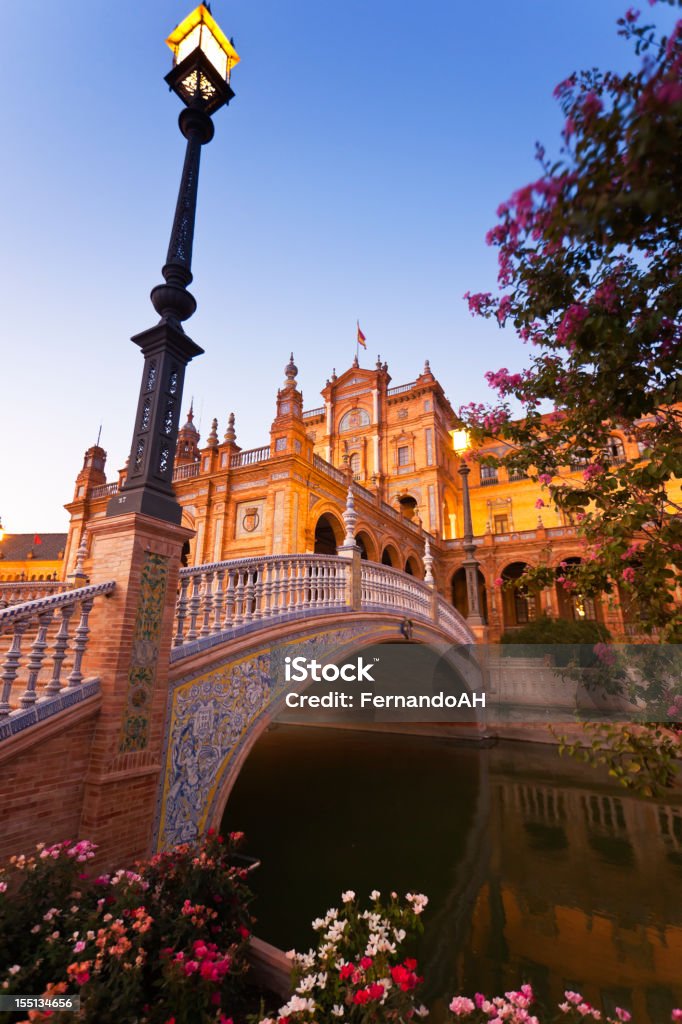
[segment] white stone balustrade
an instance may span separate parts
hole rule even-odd
[[[434,622],[456,643],[470,644],[473,639],[463,619],[430,585],[398,570],[376,563],[335,556],[304,554],[231,560],[181,569],[174,627],[172,661],[178,660],[248,629],[267,628],[283,620],[321,614],[341,614],[352,607],[353,572],[360,568],[360,610],[379,612],[386,611],[410,618],[414,616]]]
[[[224,633],[258,621],[274,622],[285,615],[302,615],[317,611],[329,612],[344,609],[346,602],[348,564],[344,559],[321,555],[292,555],[226,561],[181,570],[173,643],[178,648],[204,637]]]
[[[88,617],[96,598],[111,593],[115,587],[114,581],[75,589],[0,609],[0,740],[18,730],[10,727],[12,719],[38,704],[53,702],[63,693],[80,689],[84,680],[83,665],[89,634]]]

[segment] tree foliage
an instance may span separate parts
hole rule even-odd
[[[504,369],[486,374],[500,401],[490,406],[471,404],[459,412],[477,441],[494,434],[508,443],[508,454],[497,459],[511,469],[530,471],[548,490],[549,498],[575,523],[586,544],[582,565],[572,571],[571,585],[585,594],[618,585],[635,599],[642,627],[672,641],[682,639],[682,606],[673,599],[682,579],[682,506],[674,499],[674,480],[682,474],[682,20],[666,38],[631,8],[619,22],[619,33],[634,47],[640,67],[623,75],[593,70],[572,74],[554,90],[565,119],[559,158],[553,161],[538,147],[541,177],[517,191],[498,210],[498,222],[486,239],[499,250],[498,293],[466,294],[472,312],[511,325],[531,347],[530,366],[519,374]],[[639,459],[624,462],[610,447],[614,431],[639,443]],[[521,403],[524,415],[512,420],[511,399]]]

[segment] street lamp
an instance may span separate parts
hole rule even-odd
[[[231,100],[234,94],[230,86],[231,70],[241,58],[214,20],[207,5],[200,4],[171,34],[166,41],[174,56],[173,67],[165,79],[185,105],[179,116],[180,129],[187,142],[183,169],[166,261],[162,269],[164,281],[151,290],[151,301],[160,318],[157,325],[131,338],[142,350],[144,363],[127,475],[119,494],[113,496],[107,507],[107,516],[138,512],[175,524],[180,524],[182,512],[173,492],[172,480],[185,371],[188,361],[204,352],[185,334],[182,324],[196,311],[196,301],[186,287],[192,282],[191,265],[201,147],[212,139],[215,130],[210,116]]]
[[[479,571],[479,563],[475,556],[476,547],[474,543],[470,497],[468,479],[470,469],[464,457],[465,452],[470,448],[467,430],[461,429],[450,431],[454,453],[460,456],[460,463],[458,472],[462,480],[463,514],[464,518],[463,547],[465,558],[463,565],[467,590],[468,606],[467,623],[471,626],[481,626],[485,625],[481,612],[478,581]]]

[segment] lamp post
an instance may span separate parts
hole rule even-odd
[[[468,606],[467,623],[471,626],[481,626],[485,625],[481,612],[478,582],[479,568],[479,563],[475,556],[476,548],[474,543],[470,496],[468,478],[470,470],[463,455],[469,447],[469,442],[466,430],[452,430],[451,434],[453,445],[453,450],[461,457],[458,472],[462,480],[463,518],[464,516],[463,547],[465,558],[463,565],[467,590]]]
[[[165,79],[185,105],[179,116],[180,129],[187,142],[183,169],[166,261],[162,269],[163,282],[152,289],[151,301],[160,318],[157,325],[131,338],[142,350],[144,363],[127,475],[121,490],[108,504],[107,517],[137,511],[169,523],[180,524],[182,512],[173,492],[172,482],[185,370],[190,360],[204,351],[185,334],[182,324],[196,311],[196,301],[187,288],[192,280],[191,265],[201,147],[212,140],[214,132],[211,116],[234,96],[230,83],[231,71],[240,59],[233,45],[214,20],[207,5],[201,4],[173,30],[166,42],[174,54],[173,67]]]

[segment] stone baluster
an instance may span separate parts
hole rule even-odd
[[[180,577],[180,588],[176,608],[176,621],[177,623],[175,635],[173,641],[174,646],[180,646],[184,640],[184,628],[188,605],[188,590],[190,581],[190,577],[186,575]]]
[[[202,590],[202,599],[203,623],[199,634],[202,638],[211,634],[211,615],[213,607],[213,586],[215,575],[214,571],[206,571],[203,575],[204,584]]]
[[[304,560],[302,564],[302,595],[301,606],[303,610],[307,610],[311,607],[312,599],[311,579],[313,570],[313,565],[310,561]]]
[[[36,690],[38,676],[42,667],[47,647],[46,635],[55,611],[51,608],[38,616],[38,631],[31,647],[30,655],[27,663],[28,677],[26,689],[20,700],[21,707],[25,708],[35,703],[37,695]]]
[[[85,651],[90,630],[88,624],[89,613],[94,602],[94,598],[90,597],[81,601],[81,614],[79,622],[74,634],[74,657],[73,668],[69,676],[67,684],[69,688],[75,688],[81,684],[83,677],[81,670],[82,661]]]
[[[187,635],[187,641],[195,640],[198,636],[197,625],[200,612],[201,602],[201,574],[195,573],[192,577],[192,594],[189,603],[189,629]]]
[[[61,619],[59,629],[55,637],[52,657],[53,665],[52,677],[45,690],[46,696],[52,696],[58,694],[61,688],[61,673],[63,663],[66,657],[69,640],[69,626],[71,617],[75,609],[74,604],[67,604],[61,608]]]
[[[273,582],[272,565],[268,560],[264,565],[263,599],[262,606],[262,617],[267,619],[271,613],[272,591]]]
[[[254,581],[254,572],[252,568],[249,568],[246,573],[246,582],[244,596],[245,607],[244,608],[244,621],[249,622],[253,620]]]
[[[225,619],[224,617],[223,628],[227,629],[233,625],[234,619],[235,595],[235,571],[231,569],[228,572],[228,576],[226,592]]]
[[[280,604],[281,584],[280,577],[281,565],[279,561],[276,561],[273,565],[273,575],[272,598],[271,614],[274,616],[280,614]]]
[[[235,592],[235,609],[233,622],[235,626],[240,625],[244,619],[244,570],[237,570]]]
[[[223,616],[225,601],[224,581],[225,573],[225,569],[219,569],[216,574],[216,578],[217,582],[214,600],[214,620],[212,630],[213,633],[220,633]]]
[[[254,571],[254,610],[253,617],[257,620],[263,617],[264,611],[263,606],[263,602],[265,570],[265,564],[260,564]]]
[[[19,663],[21,656],[21,643],[23,634],[27,627],[27,622],[17,621],[14,626],[12,643],[5,657],[2,674],[0,675],[3,685],[0,700],[0,716],[7,716],[11,710],[9,700],[12,686],[17,675]]]

